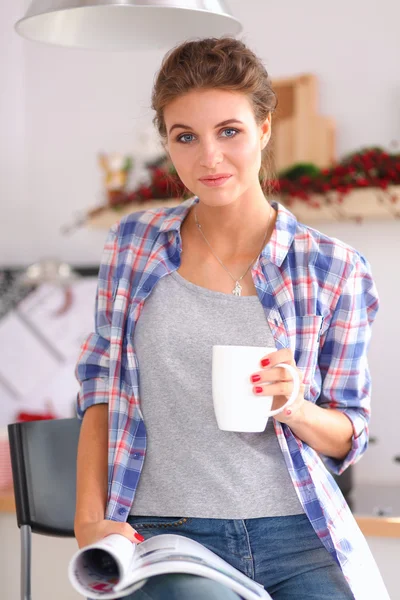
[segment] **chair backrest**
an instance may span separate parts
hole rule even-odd
[[[76,465],[77,449],[81,420],[71,418],[17,423],[8,425],[8,430],[18,526],[29,525],[33,532],[48,535],[72,537],[74,533],[73,528],[76,497]]]

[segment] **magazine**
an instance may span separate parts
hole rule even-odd
[[[74,588],[85,597],[92,599],[110,600],[116,598],[121,598],[143,587],[150,577],[163,574],[178,573],[192,574],[215,580],[227,586],[245,600],[272,599],[263,586],[248,577],[201,544],[184,536],[172,534],[157,535],[139,544],[134,544],[122,535],[112,534],[94,544],[81,548],[72,558],[69,565],[69,578]]]

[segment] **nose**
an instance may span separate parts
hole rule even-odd
[[[200,147],[200,165],[207,169],[214,169],[217,165],[221,163],[223,159],[223,155],[217,143],[213,142],[204,142]]]

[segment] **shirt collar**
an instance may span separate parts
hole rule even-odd
[[[296,233],[298,223],[296,218],[286,207],[274,200],[270,203],[278,212],[274,229],[269,242],[264,248],[261,253],[261,255],[273,263],[280,267],[287,255],[291,246]]]
[[[159,228],[159,232],[177,231],[180,230],[181,225],[193,205],[199,202],[199,198],[195,196],[186,200],[173,209],[170,215],[165,218],[162,222]]]
[[[297,227],[297,218],[285,207],[276,201],[272,201],[271,204],[278,212],[276,223],[269,242],[262,250],[261,256],[278,266],[282,264],[287,255],[294,238]],[[177,206],[170,215],[164,219],[159,228],[159,232],[179,231],[182,223],[193,205],[199,202],[199,198],[195,196],[186,200]]]

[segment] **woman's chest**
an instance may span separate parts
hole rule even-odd
[[[181,256],[181,263],[178,269],[178,273],[184,278],[194,284],[210,290],[228,294],[232,294],[237,281],[240,283],[242,296],[257,296],[257,291],[253,281],[251,269],[252,265],[251,258],[242,257],[238,258],[233,261],[220,262],[210,251],[205,252],[199,245],[188,243],[183,245],[183,250]]]

